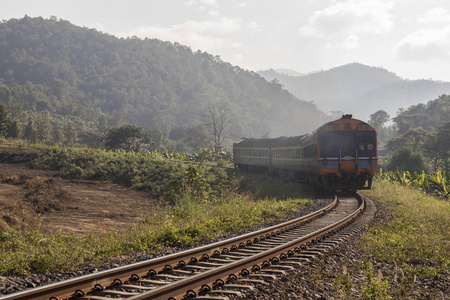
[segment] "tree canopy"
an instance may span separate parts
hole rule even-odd
[[[410,170],[412,167],[415,171],[418,167],[428,168],[434,171],[442,169],[450,172],[450,96],[446,95],[441,95],[440,97],[425,104],[414,105],[406,109],[399,111],[398,115],[393,119],[398,129],[397,136],[392,137],[386,144],[386,148],[391,151],[390,161],[386,166],[390,169]]]
[[[122,125],[124,126],[110,128],[106,131],[104,142],[105,148],[109,150],[116,149],[122,149],[128,151],[140,151],[142,144],[151,142],[150,141],[149,137],[142,127],[134,125]]]
[[[272,136],[293,135],[310,132],[329,119],[312,104],[296,98],[278,83],[267,81],[257,74],[225,62],[220,57],[199,51],[193,52],[189,47],[176,43],[164,42],[156,39],[120,38],[94,30],[76,26],[67,21],[54,18],[47,19],[27,17],[0,22],[0,101],[9,106],[18,105],[22,111],[37,113],[45,112],[55,119],[70,118],[79,133],[99,128],[99,117],[108,117],[109,126],[120,126],[125,123],[138,125],[147,130],[157,127],[168,132],[177,127],[195,127],[201,124],[201,112],[210,106],[227,105],[233,118],[233,124],[228,127],[230,135],[239,138],[243,136],[260,136],[268,131]],[[61,131],[66,123],[62,121],[57,126]],[[173,142],[166,139],[167,145]],[[26,113],[22,122],[26,122]]]

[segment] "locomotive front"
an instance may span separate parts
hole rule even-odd
[[[328,189],[350,190],[365,189],[371,189],[372,178],[375,174],[377,165],[377,135],[375,129],[367,123],[356,119],[352,119],[352,115],[345,115],[340,119],[323,125],[318,131],[318,162],[319,172],[322,178],[324,187]]]

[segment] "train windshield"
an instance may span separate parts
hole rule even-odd
[[[373,157],[376,156],[376,133],[373,131],[365,131],[367,132],[362,132],[358,134],[358,155],[361,156]]]
[[[336,158],[340,157],[349,156],[354,157],[356,152],[356,134],[351,132],[322,132],[320,136],[320,157]]]
[[[339,137],[336,135],[327,135],[327,136],[325,139],[322,135],[321,143],[320,144],[321,152],[334,153],[340,148],[339,145]]]
[[[373,131],[367,131],[363,132],[321,132],[320,137],[320,157],[335,158],[348,156],[353,157],[357,156],[372,157],[376,156],[376,133]]]

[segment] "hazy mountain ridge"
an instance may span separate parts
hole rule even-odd
[[[442,95],[450,93],[450,82],[440,82],[429,80],[406,80],[380,67],[371,67],[356,63],[350,64],[324,71],[297,77],[288,76],[278,73],[274,70],[262,71],[258,73],[268,80],[277,79],[285,88],[301,99],[315,103],[319,109],[326,112],[337,111],[342,111],[346,113],[351,113],[356,117],[367,120],[371,114],[381,109],[387,111],[393,118],[399,109],[420,103],[425,103]]]

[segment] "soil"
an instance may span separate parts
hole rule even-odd
[[[3,161],[0,165],[0,229],[7,229],[13,226],[27,227],[34,226],[38,222],[42,231],[61,231],[65,233],[83,234],[88,233],[96,233],[126,230],[137,223],[152,207],[157,204],[155,200],[151,199],[144,193],[121,186],[108,181],[97,181],[67,180],[60,177],[58,172],[46,170],[37,170],[28,168],[25,163],[7,163]],[[2,149],[3,153],[14,150]]]

